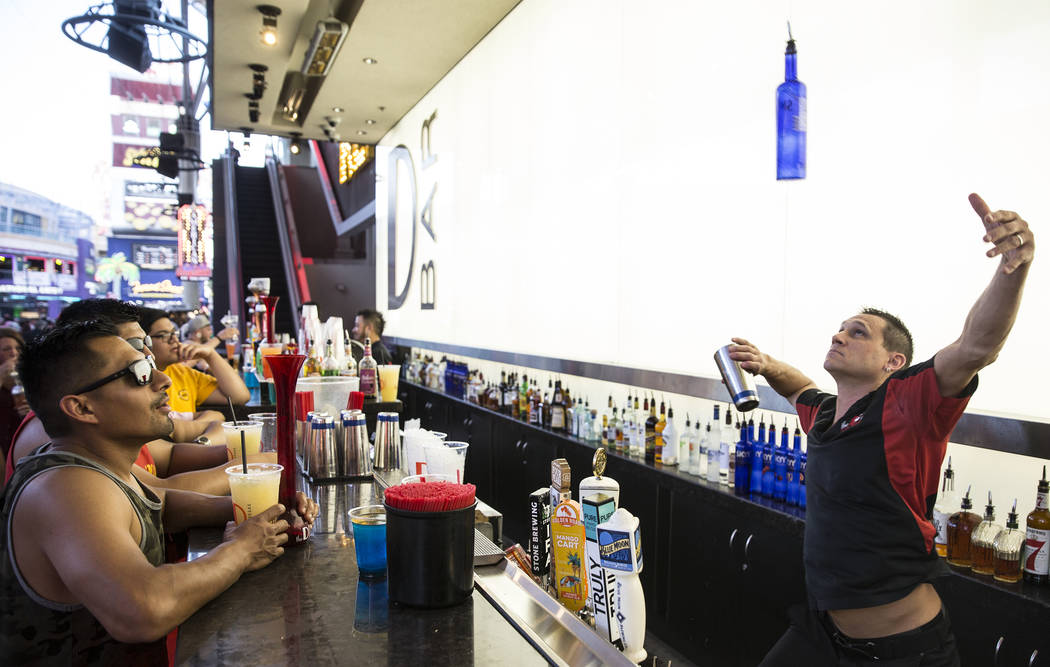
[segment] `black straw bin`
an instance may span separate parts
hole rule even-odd
[[[417,512],[399,509],[385,505],[386,512],[388,587],[390,601],[415,607],[431,608],[446,607],[462,602],[471,596],[473,587],[474,529],[475,503],[463,509],[439,512]]]

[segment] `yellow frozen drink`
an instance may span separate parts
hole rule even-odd
[[[235,522],[239,524],[246,519],[264,511],[278,502],[281,473],[284,467],[278,464],[255,463],[247,465],[248,474],[244,474],[242,465],[229,466],[225,471],[228,476],[233,504]]]
[[[397,400],[397,395],[400,365],[378,365],[378,371],[381,395],[381,401],[386,402],[392,402]]]
[[[222,425],[226,439],[226,443],[233,459],[241,459],[241,433],[244,432],[246,454],[258,454],[261,450],[262,422],[250,421],[223,422]]]

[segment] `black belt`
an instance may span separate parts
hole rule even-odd
[[[867,639],[858,639],[842,634],[824,611],[821,615],[829,636],[838,647],[875,661],[901,658],[918,655],[935,649],[945,644],[951,637],[951,626],[946,612],[943,608],[931,621],[915,629],[884,637]]]

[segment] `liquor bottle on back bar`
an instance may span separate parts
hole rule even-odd
[[[955,474],[952,468],[952,460],[949,456],[948,464],[943,474],[941,491],[937,498],[933,512],[933,523],[936,530],[935,541],[935,547],[939,556],[943,557],[947,556],[947,521],[958,505],[958,501],[955,491],[954,482]]]
[[[1048,570],[1050,570],[1050,547],[1048,543],[1050,539],[1050,509],[1048,509],[1048,494],[1050,487],[1046,475],[1046,466],[1044,465],[1042,478],[1038,483],[1035,509],[1027,515],[1026,528],[1026,537],[1023,567],[1025,581],[1038,584],[1046,584],[1048,580]]]
[[[559,432],[566,432],[566,426],[567,409],[564,402],[560,379],[555,386],[553,395],[549,411],[550,417],[549,427],[554,431]]]
[[[989,575],[994,573],[994,541],[1003,528],[995,523],[995,509],[992,499],[991,491],[988,491],[988,503],[985,510],[984,520],[974,529],[971,539],[971,555],[972,563],[971,568],[974,573]]]
[[[308,356],[303,365],[302,374],[305,377],[321,376],[322,372],[322,358],[316,341],[312,341],[309,347]]]
[[[364,355],[359,364],[360,390],[366,398],[372,397],[379,401],[379,387],[377,379],[377,363],[372,356],[370,338],[366,337]]]
[[[981,516],[971,511],[972,503],[970,496],[971,488],[969,486],[961,502],[961,509],[949,517],[947,532],[947,560],[950,564],[962,567],[968,567],[972,564],[971,547],[971,539],[973,531],[981,521]]]
[[[666,426],[666,410],[664,401],[661,399],[659,416],[654,428],[655,435],[654,439],[655,459],[655,463],[663,463],[663,453],[664,445],[663,432]]]
[[[1022,579],[1021,566],[1025,543],[1025,533],[1018,529],[1017,510],[1017,501],[1015,497],[1012,509],[1009,514],[1005,530],[1001,531],[994,541],[994,561],[993,576],[996,580],[1008,583],[1016,583]]]
[[[656,427],[657,421],[655,400],[653,397],[651,404],[647,398],[646,409],[648,412],[648,417],[645,422],[645,454],[644,459],[646,463],[656,463],[656,452],[655,448],[656,440]]]

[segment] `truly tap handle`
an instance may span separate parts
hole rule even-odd
[[[609,519],[597,526],[600,555],[602,567],[616,571],[617,607],[617,619],[626,657],[633,662],[641,663],[647,656],[644,646],[646,615],[643,589],[638,576],[643,567],[640,536],[639,519],[623,508],[618,508]]]

